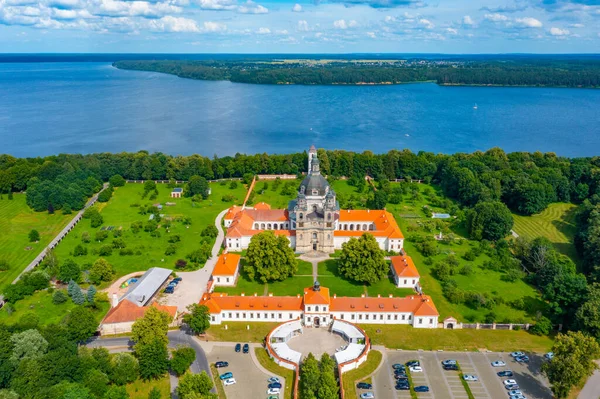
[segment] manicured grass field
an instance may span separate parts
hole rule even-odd
[[[109,237],[103,242],[94,241],[95,234],[101,228],[91,228],[89,220],[84,220],[57,246],[56,253],[60,260],[68,259],[76,245],[81,244],[88,249],[88,255],[74,258],[79,265],[91,264],[101,256],[95,253],[104,245],[110,245],[113,239],[113,231],[122,229],[122,237],[128,247],[135,251],[135,255],[123,256],[119,255],[119,250],[114,250],[111,256],[103,256],[114,266],[118,276],[155,267],[174,268],[174,264],[177,259],[183,259],[190,253],[200,247],[201,231],[209,225],[213,224],[218,213],[235,203],[240,204],[244,197],[245,188],[240,184],[232,191],[228,185],[223,186],[216,182],[210,185],[212,192],[208,199],[197,203],[192,202],[190,198],[170,198],[171,189],[164,184],[157,185],[158,193],[156,200],[142,199],[143,185],[131,183],[117,189],[109,202],[97,206],[104,220],[104,227],[112,226],[113,230],[109,232]],[[149,219],[149,215],[140,215],[138,207],[131,205],[158,204],[163,204],[162,213],[164,217],[173,219],[170,229],[159,228],[160,237],[153,237],[143,229],[135,235],[130,229],[132,222],[139,221],[146,223]],[[178,234],[182,240],[176,244],[177,250],[174,255],[165,255],[169,237]],[[82,232],[88,232],[92,238],[92,242],[88,244],[82,243]],[[175,219],[189,216],[192,220],[190,227]],[[229,194],[235,196],[235,201],[223,202],[220,198]],[[166,202],[176,203],[176,206],[165,206]]]
[[[364,380],[374,372],[382,361],[382,353],[376,350],[371,350],[368,354],[366,362],[361,365],[356,369],[347,372],[342,375],[343,383],[344,397],[350,399],[357,399],[358,397],[356,388],[356,384]]]
[[[297,194],[297,190],[302,180],[282,180],[276,192],[273,189],[273,185],[274,181],[257,181],[254,188],[255,197],[252,204],[256,204],[260,202],[264,202],[270,205],[272,209],[287,209],[289,201],[295,198]],[[287,183],[294,186],[293,194],[289,195],[282,195],[281,192],[283,188]],[[262,190],[265,182],[268,184],[267,190]]]
[[[150,393],[154,387],[158,388],[161,394],[161,398],[171,398],[170,389],[170,382],[169,377],[170,376],[166,375],[155,380],[138,380],[126,386],[127,391],[130,399],[147,399]]]
[[[270,331],[278,325],[278,323],[266,322],[231,322],[211,326],[207,331],[207,335],[208,339],[214,341],[237,342],[262,342]]]
[[[68,223],[75,215],[64,215],[59,211],[51,215],[46,212],[35,212],[26,205],[26,194],[14,193],[14,200],[8,200],[5,194],[0,201],[0,258],[8,261],[11,268],[7,271],[0,271],[0,291],[14,280],[21,272],[41,251]],[[28,234],[32,229],[36,229],[40,234],[40,241],[36,243],[29,243]]]
[[[71,310],[77,306],[69,298],[65,303],[57,305],[52,303],[52,294],[48,293],[46,290],[36,292],[36,293],[19,301],[14,304],[15,311],[9,315],[5,307],[0,310],[0,323],[5,323],[11,325],[17,323],[22,316],[31,313],[35,313],[39,318],[41,326],[60,322]],[[98,302],[98,309],[94,311],[96,319],[99,323],[106,314],[110,306],[109,302]]]
[[[564,203],[554,203],[538,215],[524,216],[513,214],[514,222],[513,230],[519,235],[529,239],[533,239],[540,236],[548,238],[554,245],[558,251],[570,257],[575,261],[579,259],[574,246],[573,241],[576,231],[576,225],[575,216],[577,208],[575,205]]]
[[[374,297],[378,295],[385,296],[393,295],[395,297],[403,297],[411,295],[415,295],[415,291],[410,288],[399,288],[395,286],[395,283],[390,273],[388,277],[372,285],[367,285],[367,292],[370,297]]]
[[[298,260],[298,269],[296,275],[308,275],[312,276],[313,271],[312,268],[312,263],[306,261],[300,260]]]
[[[292,391],[294,384],[294,371],[280,366],[275,363],[270,357],[266,350],[262,348],[255,348],[255,353],[258,360],[263,367],[269,371],[285,379],[285,390],[283,396],[286,399],[292,399]]]
[[[361,326],[369,336],[373,345],[382,345],[391,349],[422,350],[475,351],[482,349],[487,349],[493,351],[510,351],[521,350],[541,353],[546,352],[551,348],[553,342],[551,338],[543,336],[537,336],[524,331],[492,330],[482,330],[468,329],[456,330],[434,329],[420,329],[407,325],[375,325],[361,324]]]

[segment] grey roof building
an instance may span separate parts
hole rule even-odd
[[[120,300],[127,299],[139,306],[145,306],[152,298],[167,280],[171,274],[172,270],[157,267],[149,268],[137,282],[130,286],[127,292]]]

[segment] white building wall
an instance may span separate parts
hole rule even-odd
[[[243,236],[240,238],[233,238],[229,237],[225,239],[225,245],[227,249],[231,252],[240,252],[243,250],[247,249],[250,243],[252,236]],[[294,236],[286,236],[286,237],[290,243],[290,247],[295,249],[295,245],[296,237]]]
[[[257,309],[255,310],[224,310],[219,314],[211,314],[211,324],[220,324],[230,322],[272,322],[279,323],[296,319],[303,317],[301,311],[284,311],[262,310]]]
[[[405,324],[410,325],[412,322],[412,313],[382,312],[381,313],[375,312],[331,312],[334,318],[357,324]]]
[[[437,316],[433,317],[427,316],[415,316],[413,322],[412,326],[415,328],[437,328],[438,326],[438,318]]]
[[[213,275],[213,279],[215,287],[216,286],[234,286],[236,281],[237,272],[236,270],[236,275],[232,276],[225,276]],[[238,268],[239,270],[239,265]]]
[[[414,288],[418,286],[419,282],[419,278],[417,277],[398,277],[398,276],[394,274],[394,277],[396,282],[396,286],[399,288]]]
[[[224,219],[224,226],[226,227],[230,227],[233,221],[233,219]]]

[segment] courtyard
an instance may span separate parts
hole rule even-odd
[[[299,352],[303,355],[302,358],[304,358],[310,353],[319,358],[324,354],[334,355],[338,349],[347,345],[347,341],[338,334],[330,332],[327,328],[304,328],[303,333],[289,340],[286,344],[293,350]]]

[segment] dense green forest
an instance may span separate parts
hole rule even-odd
[[[300,84],[304,85],[363,84],[396,84],[400,83],[434,81],[441,85],[491,85],[516,86],[594,87],[600,87],[600,61],[592,59],[558,59],[554,60],[545,58],[508,58],[487,60],[369,60],[310,62],[295,60],[261,62],[237,60],[225,61],[151,60],[130,60],[114,62],[113,66],[123,69],[158,72],[171,74],[186,78],[205,80],[228,80],[234,82],[260,84]]]

